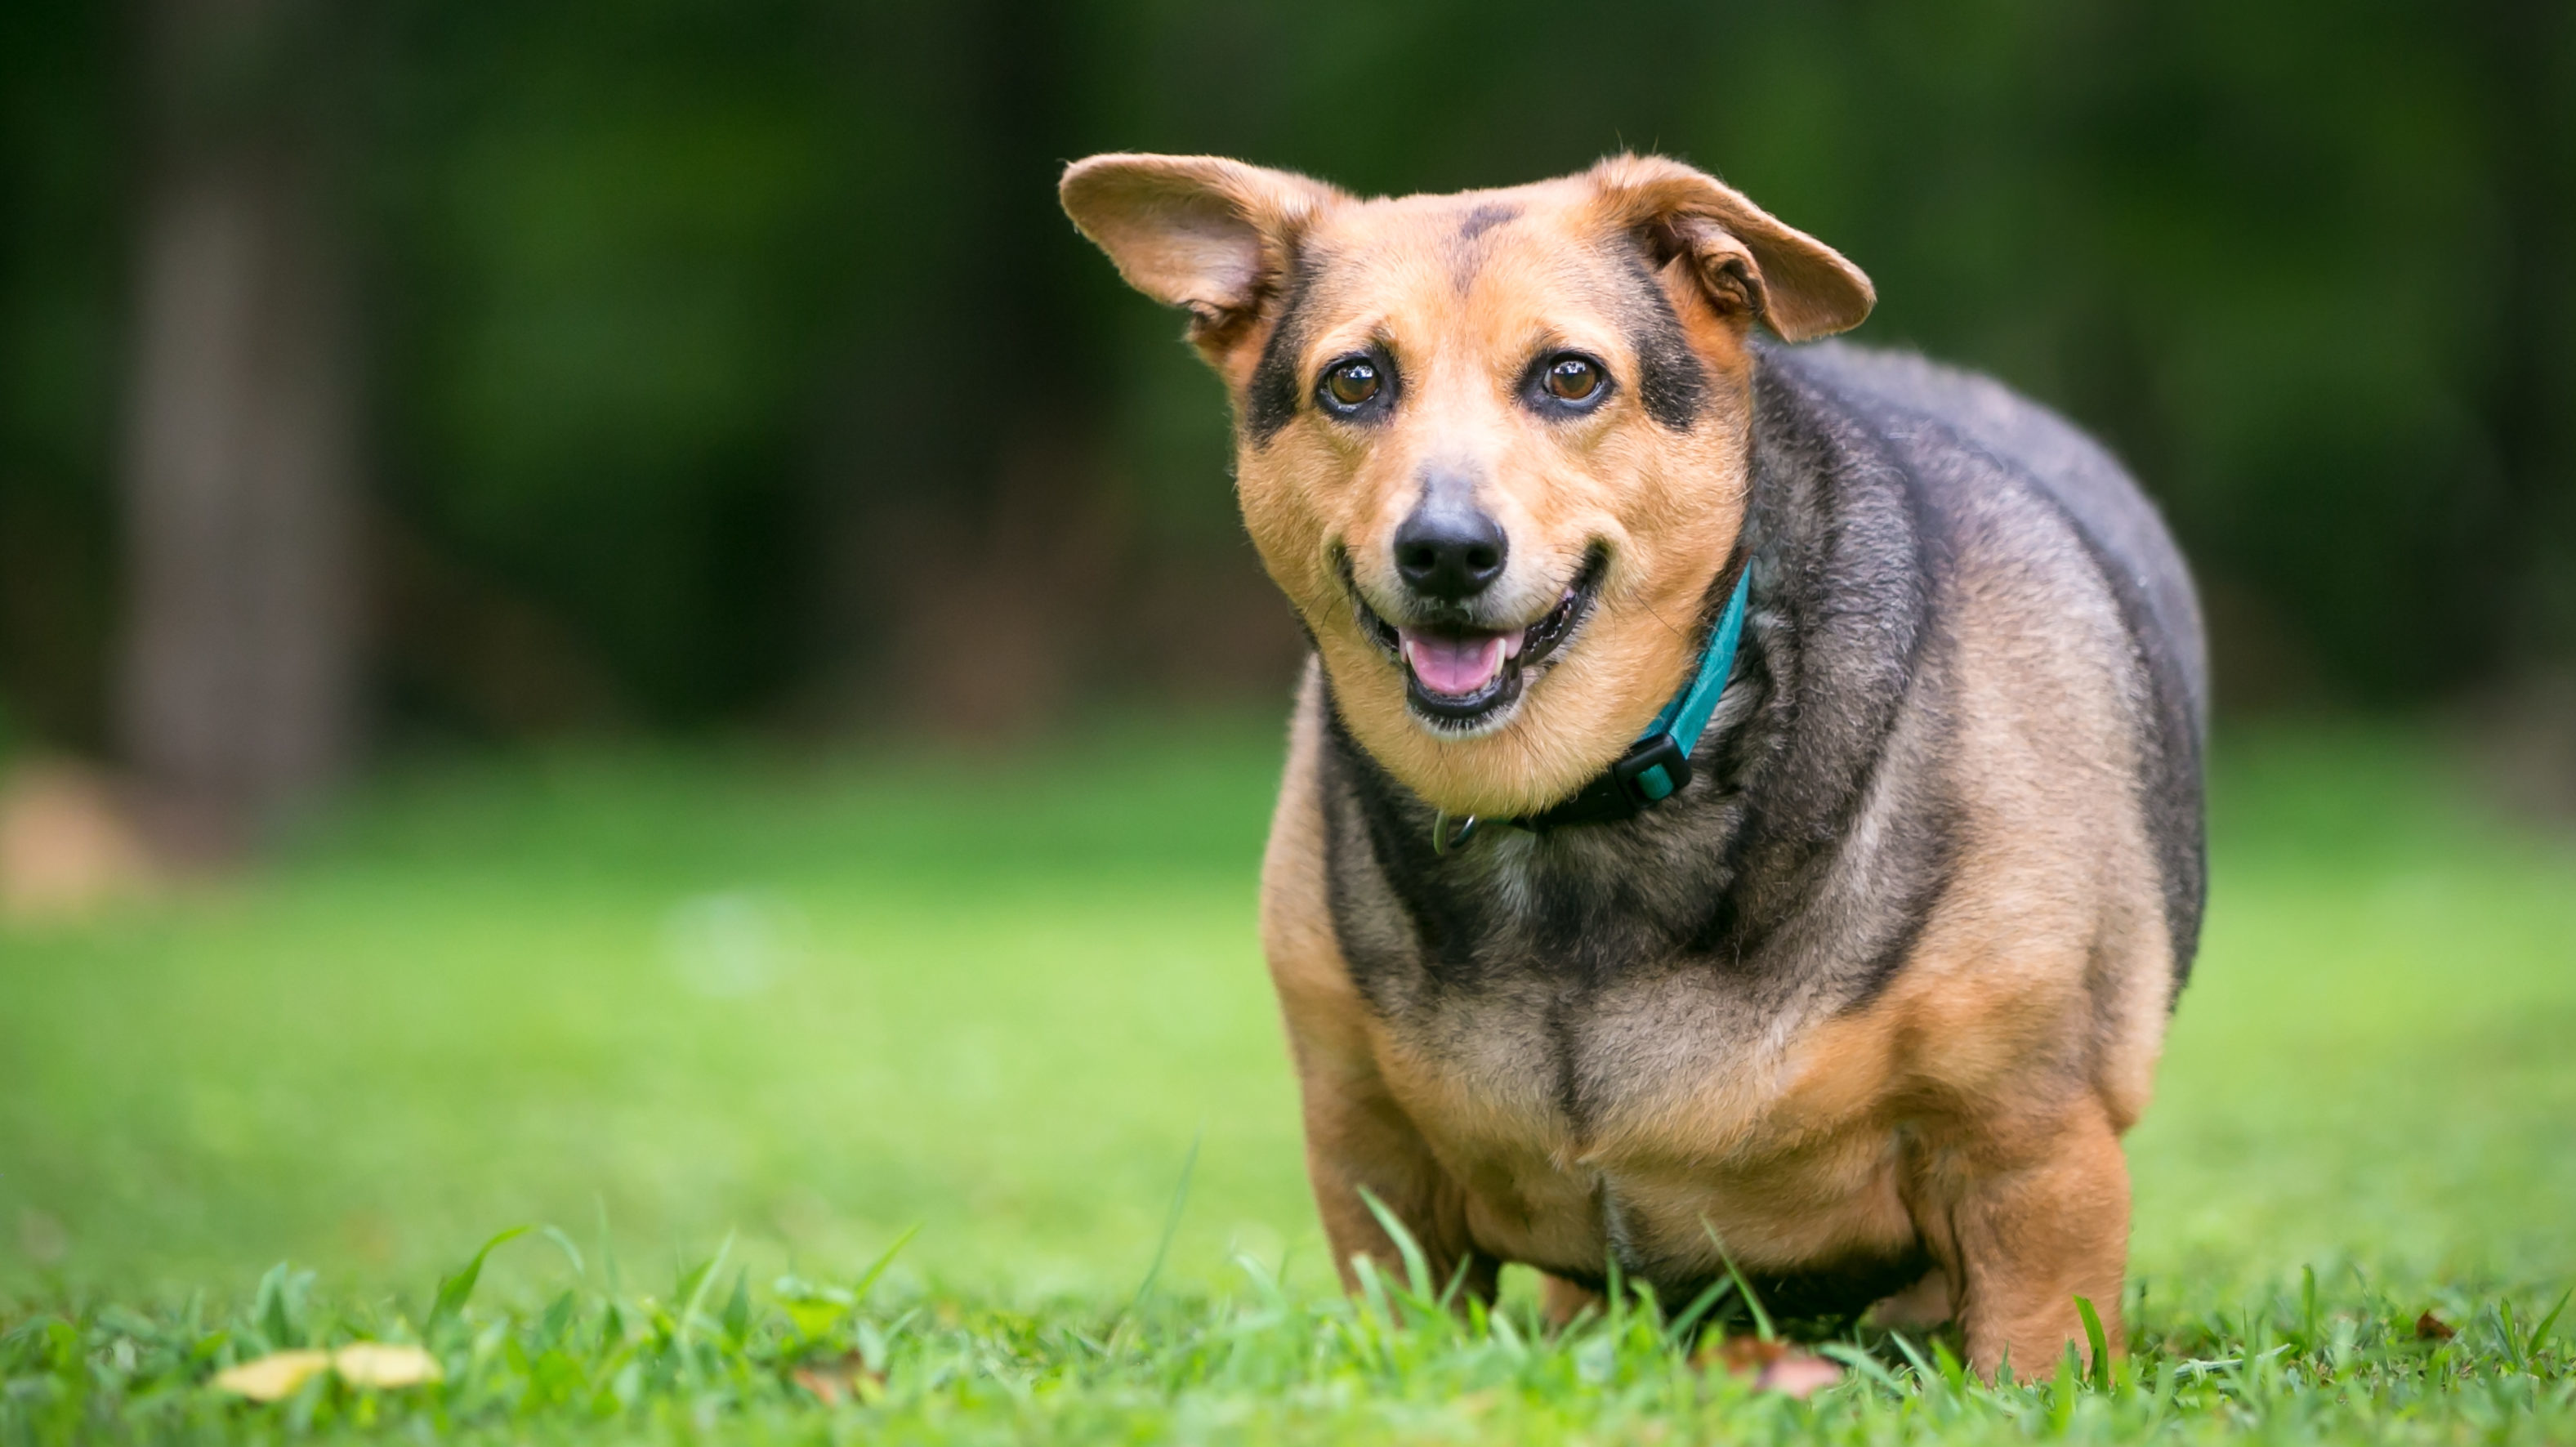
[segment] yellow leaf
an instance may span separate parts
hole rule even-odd
[[[272,1354],[236,1365],[218,1374],[213,1380],[214,1387],[260,1402],[275,1401],[291,1395],[307,1381],[330,1364],[329,1354],[316,1350],[292,1350]]]
[[[338,1375],[353,1386],[384,1389],[414,1386],[439,1380],[444,1376],[435,1358],[419,1346],[361,1342],[342,1347],[332,1354],[331,1365]]]
[[[362,1342],[341,1347],[337,1351],[295,1350],[275,1353],[229,1368],[212,1379],[215,1387],[256,1401],[271,1402],[290,1396],[320,1371],[331,1369],[351,1386],[378,1389],[410,1387],[440,1380],[444,1376],[435,1358],[418,1346]]]

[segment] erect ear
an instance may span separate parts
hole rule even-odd
[[[1212,353],[1225,350],[1242,333],[1285,274],[1294,238],[1318,210],[1342,198],[1342,193],[1307,177],[1216,158],[1104,153],[1073,163],[1065,172],[1058,191],[1064,208],[1079,230],[1107,253],[1129,285],[1158,301],[1190,311],[1190,339]]]
[[[1687,257],[1693,274],[1719,312],[1758,318],[1784,340],[1796,342],[1845,331],[1861,323],[1875,304],[1874,288],[1864,273],[1834,250],[1777,220],[1740,193],[1696,169],[1665,158],[1622,155],[1600,161],[1590,173],[1616,223],[1640,236],[1660,266]]]

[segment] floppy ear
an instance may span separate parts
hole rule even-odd
[[[1615,221],[1640,236],[1660,266],[1685,257],[1697,281],[1721,313],[1759,319],[1784,340],[1797,342],[1845,331],[1859,324],[1874,306],[1875,290],[1866,275],[1834,250],[1777,220],[1738,192],[1694,168],[1664,158],[1623,155],[1602,160],[1590,173]]]
[[[1066,171],[1058,187],[1063,207],[1081,232],[1107,253],[1129,285],[1160,302],[1189,310],[1191,340],[1213,355],[1239,339],[1285,274],[1294,237],[1318,210],[1342,198],[1342,193],[1310,178],[1215,157],[1103,154],[1075,162]]]

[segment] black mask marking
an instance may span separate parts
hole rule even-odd
[[[1246,396],[1243,423],[1255,445],[1264,445],[1294,418],[1306,386],[1299,373],[1299,357],[1303,349],[1304,306],[1309,294],[1309,272],[1299,255],[1291,254],[1280,310],[1249,383]]]
[[[1679,318],[1659,282],[1640,255],[1625,268],[1634,285],[1627,305],[1623,307],[1629,340],[1639,362],[1638,394],[1650,416],[1670,431],[1689,432],[1707,401],[1710,388],[1704,369],[1688,343]]]

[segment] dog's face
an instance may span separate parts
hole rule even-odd
[[[1211,158],[1107,155],[1074,164],[1061,186],[1068,213],[1141,291],[1192,313],[1191,338],[1226,382],[1236,405],[1238,490],[1252,540],[1313,634],[1346,726],[1400,780],[1442,809],[1500,817],[1560,801],[1619,756],[1697,665],[1698,625],[1742,527],[1752,394],[1748,330],[1758,320],[1792,341],[1854,326],[1873,302],[1867,280],[1845,260],[1701,173],[1663,159],[1615,158],[1584,174],[1511,190],[1362,201],[1298,176]]]

